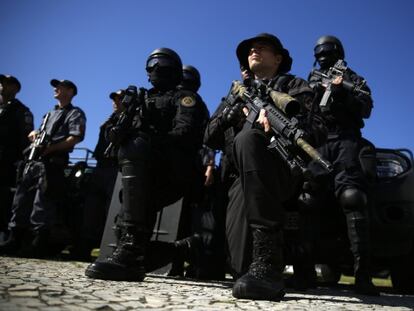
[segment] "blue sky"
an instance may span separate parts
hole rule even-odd
[[[78,86],[78,94],[72,102],[83,109],[88,117],[86,139],[79,145],[93,149],[96,143],[99,126],[111,112],[110,92],[134,84],[140,87],[149,87],[144,67],[147,56],[157,47],[168,47],[177,51],[185,64],[195,65],[201,73],[202,81],[200,92],[212,114],[222,97],[227,94],[231,81],[240,77],[235,51],[239,41],[262,32],[269,32],[277,35],[293,57],[293,65],[291,73],[306,78],[313,65],[313,48],[316,41],[321,35],[332,34],[342,39],[348,65],[365,78],[373,93],[374,107],[371,118],[367,120],[362,133],[378,147],[391,148],[408,148],[414,151],[414,105],[412,92],[414,88],[414,34],[414,1],[409,0],[355,1],[292,0],[288,1],[271,0],[239,1],[211,0],[200,1],[194,0],[137,1],[131,0],[74,0],[70,1],[34,0],[0,0],[0,73],[14,75],[22,82],[22,89],[18,96],[35,114],[35,128],[40,125],[42,115],[54,106],[53,90],[49,83],[52,78],[73,80]]]

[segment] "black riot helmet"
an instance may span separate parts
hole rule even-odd
[[[148,58],[146,64],[146,69],[149,79],[149,80],[154,87],[160,90],[169,90],[175,88],[182,80],[182,64],[181,60],[179,56],[176,52],[171,49],[167,48],[158,48],[151,53]]]
[[[318,39],[314,48],[314,55],[316,60],[319,64],[322,69],[326,69],[333,66],[336,62],[340,59],[344,60],[345,55],[344,50],[342,44],[340,40],[334,36],[327,35],[321,37]]]
[[[183,73],[183,79],[180,85],[182,89],[190,90],[194,92],[197,92],[201,85],[201,79],[199,71],[193,66],[189,65],[184,65],[182,69]]]

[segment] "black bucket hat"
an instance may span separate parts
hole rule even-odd
[[[281,65],[280,63],[279,71],[285,73],[289,72],[291,68],[292,63],[292,59],[289,54],[289,51],[285,49],[279,39],[275,36],[271,34],[267,33],[261,33],[254,37],[245,40],[240,43],[239,44],[236,50],[236,52],[240,65],[245,68],[249,68],[248,61],[248,55],[251,47],[253,43],[259,41],[263,41],[268,43],[274,47],[276,51],[282,55],[283,59]]]

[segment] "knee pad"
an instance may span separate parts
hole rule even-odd
[[[366,207],[368,202],[366,193],[356,188],[347,188],[340,194],[339,199],[339,203],[343,210],[346,211],[357,211],[362,210]]]

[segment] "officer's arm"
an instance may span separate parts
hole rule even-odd
[[[373,101],[371,96],[364,94],[360,93],[356,93],[342,87],[338,93],[338,95],[333,94],[337,97],[340,97],[335,100],[339,103],[343,103],[344,107],[343,108],[357,115],[362,118],[369,118],[373,107]],[[344,80],[350,81],[356,85],[360,85],[364,79],[355,73],[351,71],[352,72],[346,72],[344,76]],[[366,84],[361,89],[369,93],[370,93],[370,89]]]
[[[352,94],[352,96],[350,102],[350,108],[357,113],[363,118],[366,119],[370,117],[371,111],[373,107],[373,101],[371,96],[360,93],[361,94]],[[364,90],[370,93],[370,90],[368,86],[364,86],[363,89]]]
[[[214,150],[223,150],[225,145],[225,128],[222,123],[222,112],[226,106],[226,102],[222,101],[210,119],[206,127],[204,135],[204,144]]]
[[[204,130],[203,123],[204,110],[202,101],[194,93],[187,91],[182,91],[174,100],[179,101],[176,103],[177,107],[177,112],[173,122],[174,124],[172,130],[168,132],[167,141],[188,146],[192,146],[201,145],[202,141],[202,131]]]
[[[50,145],[46,148],[43,154],[43,156],[47,155],[48,154],[57,152],[62,151],[68,151],[72,150],[74,146],[82,140],[80,137],[73,136],[69,136],[64,140],[58,143]]]

